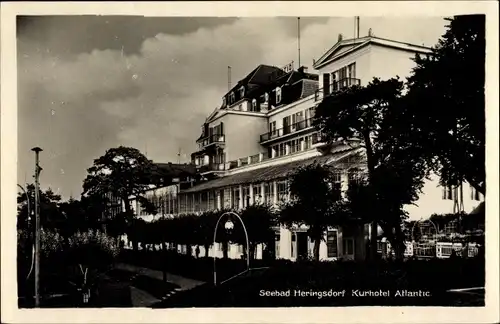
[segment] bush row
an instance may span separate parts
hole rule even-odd
[[[181,245],[196,245],[208,247],[213,244],[215,228],[218,221],[224,213],[228,215],[221,219],[217,229],[216,241],[220,243],[228,243],[245,244],[245,235],[243,227],[238,218],[228,214],[232,210],[220,210],[218,211],[208,211],[201,214],[192,214],[180,215],[172,217],[163,217],[151,222],[147,222],[141,219],[134,219],[126,234],[129,240],[135,243],[150,244],[174,243]],[[266,206],[258,205],[254,205],[246,208],[238,213],[242,220],[247,231],[250,243],[250,248],[253,249],[256,244],[274,241],[274,233],[273,226],[276,225],[276,215],[272,209]],[[229,219],[234,227],[229,231],[224,227]]]

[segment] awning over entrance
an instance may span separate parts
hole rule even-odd
[[[271,166],[261,168],[226,176],[205,182],[190,188],[182,191],[182,193],[197,192],[213,189],[244,184],[259,183],[288,177],[290,173],[300,167],[315,163],[324,164],[334,164],[348,157],[352,153],[359,150],[355,148],[347,148],[344,150],[340,150],[336,152],[320,156],[292,162]]]

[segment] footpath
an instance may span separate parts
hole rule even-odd
[[[115,265],[114,269],[131,275],[126,280],[129,284],[129,288],[130,292],[128,296],[132,307],[148,307],[161,301],[164,301],[179,292],[189,290],[205,283],[204,282],[169,273],[167,273],[167,289],[162,290],[163,276],[162,271],[155,270],[124,263],[120,263]]]
[[[158,280],[163,281],[163,272],[158,270],[154,270],[129,264],[120,263],[115,265],[115,268],[120,270],[132,272],[141,275],[146,276]],[[180,291],[189,290],[194,288],[200,285],[205,283],[205,282],[183,277],[175,274],[167,273],[167,282],[175,285],[179,287],[177,290]]]

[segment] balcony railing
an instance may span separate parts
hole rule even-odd
[[[270,140],[279,138],[307,128],[309,128],[313,126],[312,122],[313,118],[309,118],[287,126],[276,130],[265,133],[260,136],[260,143],[265,142]]]
[[[329,95],[333,94],[339,91],[352,86],[358,86],[362,83],[360,79],[352,78],[345,78],[330,84],[329,89]],[[316,90],[315,95],[315,99],[316,101],[320,100],[325,96],[324,93],[324,88]]]
[[[204,173],[214,171],[224,171],[225,169],[225,164],[223,163],[209,163],[211,164],[207,164],[199,166],[197,168],[200,173]]]
[[[204,147],[214,143],[224,143],[225,141],[225,135],[219,134],[214,134],[200,139],[198,143],[199,143],[200,147]]]

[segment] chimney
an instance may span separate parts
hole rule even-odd
[[[338,42],[339,42],[343,40],[343,35],[340,33],[339,32],[338,38]]]
[[[368,32],[368,36],[371,37],[373,36],[372,28],[369,28]]]
[[[298,68],[298,72],[303,73],[307,73],[308,71],[308,67],[304,66],[302,66]]]

